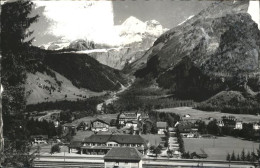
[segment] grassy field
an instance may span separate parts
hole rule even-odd
[[[162,112],[166,112],[178,114],[181,116],[185,115],[186,114],[190,114],[191,116],[190,120],[191,119],[197,120],[199,119],[206,120],[210,117],[217,119],[221,119],[222,116],[226,116],[231,115],[236,117],[237,119],[242,121],[246,123],[251,122],[259,122],[260,120],[260,116],[243,114],[233,114],[217,112],[210,112],[193,109],[190,107],[179,107],[177,108],[167,108],[158,110],[156,111]]]
[[[184,138],[185,149],[186,153],[187,151],[192,152],[197,152],[201,153],[199,149],[204,149],[204,151],[210,156],[206,159],[211,160],[226,160],[226,157],[227,153],[232,153],[233,151],[237,154],[241,154],[241,150],[245,149],[247,155],[247,151],[251,151],[255,150],[259,148],[259,143],[256,143],[251,141],[247,141],[231,137],[219,137],[216,139],[201,139],[203,138],[197,139],[193,139]]]
[[[143,138],[148,142],[149,142],[150,146],[154,146],[152,145],[157,146],[159,145],[161,141],[161,137],[164,137],[164,135],[160,135],[148,134],[144,134],[140,136]]]
[[[86,138],[92,135],[93,134],[95,134],[91,131],[77,131],[76,135],[74,136],[73,137],[73,141],[82,141]]]
[[[78,88],[72,84],[70,80],[69,80],[63,76],[56,72],[54,72],[56,76],[57,80],[61,82],[60,86],[58,85],[56,79],[48,75],[38,72],[36,74],[28,73],[25,87],[26,91],[32,92],[28,95],[27,100],[27,104],[34,104],[44,102],[53,102],[63,100],[76,101],[77,99],[81,99],[80,100],[95,96],[101,96],[105,94],[105,92],[94,92],[87,89],[79,88]],[[56,89],[50,93],[49,90],[43,88],[43,87],[50,88],[52,87]]]

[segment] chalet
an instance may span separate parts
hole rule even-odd
[[[222,120],[225,121],[236,121],[236,120],[235,116],[222,116]]]
[[[121,114],[120,113],[119,120],[119,124],[124,125],[127,123],[125,122],[132,121],[143,121],[149,119],[149,115],[145,113],[133,112],[126,112]]]
[[[77,131],[78,124],[74,123],[66,123],[61,127],[63,127],[63,131],[65,132],[69,132],[67,131],[71,130],[75,132]]]
[[[147,149],[147,146],[143,138],[139,135],[119,134],[94,134],[82,141],[82,145],[79,152],[80,153],[91,155],[103,155],[107,153],[110,149],[117,147],[133,147],[137,149],[141,153],[145,154]]]
[[[149,119],[149,115],[146,113],[137,113],[137,120],[140,121],[144,121],[148,119]]]
[[[156,125],[158,130],[158,134],[161,134],[159,135],[164,134],[164,132],[165,132],[167,127],[167,123],[165,122],[157,122]]]
[[[104,132],[109,130],[110,122],[111,121],[108,121],[100,119],[97,119],[91,122],[91,129],[93,132],[97,132],[102,131]]]
[[[192,132],[192,126],[193,124],[189,122],[180,122],[177,126],[177,128],[181,134],[186,134]]]
[[[222,124],[226,127],[235,129],[239,129],[239,130],[243,129],[243,125],[242,121],[238,121],[234,116],[223,116],[222,119],[223,124],[222,122]]]
[[[48,139],[48,135],[33,135],[29,138],[31,139],[31,143],[34,144],[47,144]]]
[[[260,123],[253,123],[253,129],[256,130],[260,130]]]
[[[121,168],[119,167],[128,168],[142,168],[142,155],[136,148],[126,147],[119,147],[117,148],[112,148],[104,157],[105,168]]]
[[[129,121],[137,120],[137,113],[135,112],[127,112],[129,113],[124,113],[120,114],[119,119],[119,124],[124,125],[125,125],[126,122]]]
[[[242,130],[243,129],[243,125],[242,121],[236,121],[235,126],[236,127],[233,129],[237,129]]]
[[[83,130],[84,131],[89,129],[90,127],[90,123],[82,121],[83,122],[81,122],[78,124],[76,129],[79,130]]]
[[[75,153],[80,154],[81,150],[80,149],[82,146],[82,142],[80,141],[72,141],[69,145],[68,147],[69,151],[67,152],[71,153]]]
[[[126,124],[126,127],[131,128],[129,127],[137,128],[138,122],[136,121],[128,121],[124,124]]]
[[[217,121],[217,126],[222,127],[224,127],[224,123],[221,119],[220,121]]]

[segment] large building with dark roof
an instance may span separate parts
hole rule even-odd
[[[118,147],[133,147],[137,149],[141,153],[145,154],[147,150],[147,146],[144,140],[140,135],[120,134],[94,134],[86,138],[81,144],[80,151],[77,153],[92,155],[103,155],[107,153],[110,149]],[[71,145],[71,149],[69,146],[69,152],[74,150],[72,143]],[[77,148],[78,150],[78,145]]]
[[[119,147],[117,148],[113,148],[104,156],[105,168],[124,167],[125,168],[142,168],[142,155],[136,148],[130,147]]]

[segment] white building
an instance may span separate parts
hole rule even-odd
[[[235,125],[235,128],[233,129],[239,129],[239,130],[243,129],[243,126],[242,121],[237,121]]]
[[[253,129],[255,130],[259,130],[260,128],[260,124],[258,123],[253,123]]]

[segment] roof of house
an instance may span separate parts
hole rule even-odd
[[[139,123],[135,120],[133,120],[129,121],[131,120],[125,122],[128,123],[136,124]]]
[[[186,133],[190,132],[194,124],[190,122],[186,122],[182,121],[177,125],[177,127],[180,133]]]
[[[110,125],[111,119],[100,119],[98,118],[94,120],[90,123],[92,123],[97,121]]]
[[[77,127],[79,123],[75,124],[77,123],[66,123],[62,125],[65,127]]]
[[[123,144],[142,144],[144,143],[144,139],[139,135],[121,134],[94,134],[84,140],[85,143],[105,143],[111,141],[118,142],[116,143]]]
[[[48,139],[48,135],[32,135],[29,137],[33,139],[34,138],[39,138]]]
[[[152,120],[148,118],[149,119],[146,119],[142,122],[148,122],[152,124],[154,123]]]
[[[122,113],[120,116],[120,118],[136,118],[137,117],[136,112],[124,112],[126,113]]]
[[[156,124],[157,128],[165,128],[167,125],[167,123],[165,122],[157,122]]]
[[[117,148],[113,148],[104,156],[104,160],[118,160],[129,161],[127,160],[136,161],[140,161],[142,159],[142,155],[136,148],[124,147],[119,147]]]
[[[69,145],[70,148],[78,148],[82,147],[82,142],[80,141],[72,141]]]

